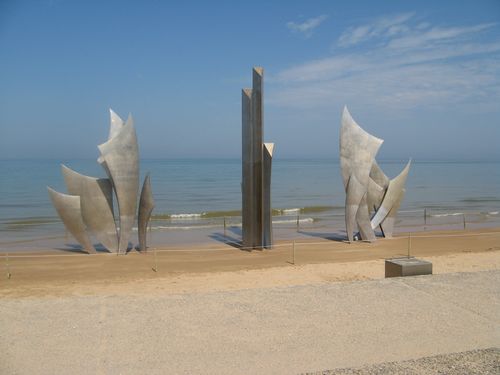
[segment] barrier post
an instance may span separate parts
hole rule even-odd
[[[154,247],[154,260],[155,264],[153,268],[151,269],[155,272],[159,271],[158,270],[157,263],[157,258],[156,247]]]
[[[151,246],[152,234],[152,223],[150,219],[149,222],[149,238],[148,242]],[[146,248],[144,250],[146,253],[147,251],[148,246],[146,244]]]
[[[408,232],[408,242],[407,257],[410,258],[411,244],[411,232]]]
[[[11,277],[9,262],[9,255],[10,254],[6,253],[6,258],[5,256],[6,262],[6,273],[7,279],[10,279]]]
[[[292,264],[295,265],[295,240],[293,241],[292,250]]]

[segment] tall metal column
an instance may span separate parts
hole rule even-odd
[[[252,89],[243,89],[242,94],[242,213],[242,226],[243,236],[242,247],[247,248],[268,248],[272,246],[272,222],[271,218],[270,187],[272,146],[265,147],[263,141],[263,68],[257,67],[253,68]]]

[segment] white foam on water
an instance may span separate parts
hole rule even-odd
[[[155,230],[185,230],[202,229],[215,228],[219,228],[222,226],[220,225],[194,225],[190,226],[154,226],[150,229]]]
[[[293,220],[273,220],[272,223],[275,224],[284,224],[291,223],[295,223],[298,221],[295,219],[291,219]],[[300,220],[299,218],[299,223],[313,223],[315,219],[311,218],[301,218]]]
[[[442,217],[455,216],[459,216],[464,214],[465,213],[457,212],[455,213],[451,213],[439,214],[435,214],[429,215],[432,217]]]
[[[201,218],[204,213],[194,213],[190,214],[174,214],[170,215],[170,219],[179,219],[183,220],[190,219],[194,219]]]

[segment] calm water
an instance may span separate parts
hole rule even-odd
[[[159,232],[195,228],[206,228],[209,233],[212,226],[220,226],[224,216],[228,225],[237,226],[239,221],[240,197],[241,163],[239,159],[179,159],[175,160],[142,160],[141,165],[141,180],[146,172],[151,172],[153,191],[156,202],[154,226]],[[427,224],[438,225],[452,225],[462,223],[465,212],[467,221],[477,225],[495,225],[499,223],[500,199],[500,162],[424,162],[414,161],[408,178],[406,195],[400,210],[399,230],[404,230],[405,226],[423,225],[423,209],[427,210]],[[64,235],[64,229],[52,206],[45,186],[50,186],[61,192],[66,191],[60,169],[60,162],[81,173],[98,177],[105,177],[104,172],[94,159],[81,160],[0,160],[0,251],[26,240],[33,240],[29,248],[47,245],[41,239]],[[272,180],[272,203],[276,216],[274,220],[277,226],[296,222],[296,216],[300,214],[299,221],[308,227],[336,230],[343,230],[343,214],[344,194],[338,161],[325,159],[285,160],[276,159],[273,163]],[[380,165],[389,177],[395,177],[405,165],[405,161],[379,161]]]

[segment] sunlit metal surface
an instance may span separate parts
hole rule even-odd
[[[110,109],[110,125],[108,141],[98,146],[101,153],[98,161],[105,171],[109,178],[96,178],[80,174],[63,165],[62,172],[70,195],[61,194],[49,189],[49,193],[60,216],[78,241],[89,251],[93,249],[85,229],[89,230],[101,243],[104,247],[111,251],[126,252],[129,247],[129,242],[137,211],[137,198],[139,187],[139,158],[137,138],[131,114],[125,123],[114,111]],[[154,202],[151,191],[149,174],[145,180],[141,196],[141,205],[138,217],[140,248],[146,248],[145,230],[154,206]],[[116,226],[113,207],[113,189],[115,194],[118,205],[119,227]]]
[[[118,242],[117,231],[113,212],[112,189],[112,185],[109,179],[100,179],[80,174],[64,165],[61,165],[62,172],[67,188],[69,195],[80,195],[82,219],[87,228],[102,244],[107,249],[114,252],[118,251]]]
[[[274,148],[274,143],[264,143],[263,153],[263,246],[266,248],[271,248],[273,244],[272,216],[271,193],[271,181],[272,159]]]
[[[367,196],[370,174],[375,157],[383,141],[365,131],[354,121],[346,107],[344,107],[341,121],[340,140],[340,161],[342,176],[347,195],[346,202],[349,201],[349,208],[346,207],[346,227],[349,241],[353,241],[353,230],[357,222],[362,239],[370,241],[374,239],[373,231],[365,217],[368,217]],[[366,214],[363,212],[358,215],[358,211],[362,202],[367,211]],[[354,182],[349,183],[352,177],[356,178]],[[349,198],[349,196],[357,198]]]
[[[251,249],[268,248],[272,247],[272,231],[270,187],[273,145],[263,143],[263,68],[255,67],[252,73],[252,89],[243,89],[242,94],[242,230],[243,234],[242,247]]]
[[[372,218],[371,223],[372,228],[374,229],[389,218],[394,218],[404,195],[406,182],[411,164],[411,160],[410,160],[400,174],[389,182],[389,184],[383,200],[374,217]],[[388,236],[392,236],[393,220],[388,220],[387,223],[383,229],[384,235]]]
[[[139,250],[143,251],[147,251],[147,228],[152,212],[154,208],[154,199],[152,193],[150,177],[149,172],[145,177],[140,197],[139,205],[138,220],[138,228]]]
[[[346,107],[344,107],[341,121],[340,140],[340,162],[343,181],[346,193],[345,215],[347,236],[350,242],[359,237],[353,234],[357,225],[360,239],[371,242],[376,240],[374,229],[380,226],[384,237],[392,236],[396,214],[404,195],[404,189],[410,166],[410,161],[397,178],[389,180],[376,161],[375,157],[383,141],[371,135],[362,129],[353,119]],[[370,221],[371,212],[375,212],[374,217]]]
[[[137,139],[132,117],[131,115],[118,133],[106,142],[98,146],[101,153],[102,160],[105,165],[104,168],[112,182],[116,194],[119,212],[119,252],[126,252],[129,246],[129,240],[135,219],[137,207],[137,198],[139,186],[139,163]]]
[[[86,231],[82,216],[80,200],[80,196],[69,195],[58,192],[49,187],[47,187],[52,202],[58,214],[69,233],[76,239],[86,252],[91,253],[96,253],[95,249],[92,244]]]

